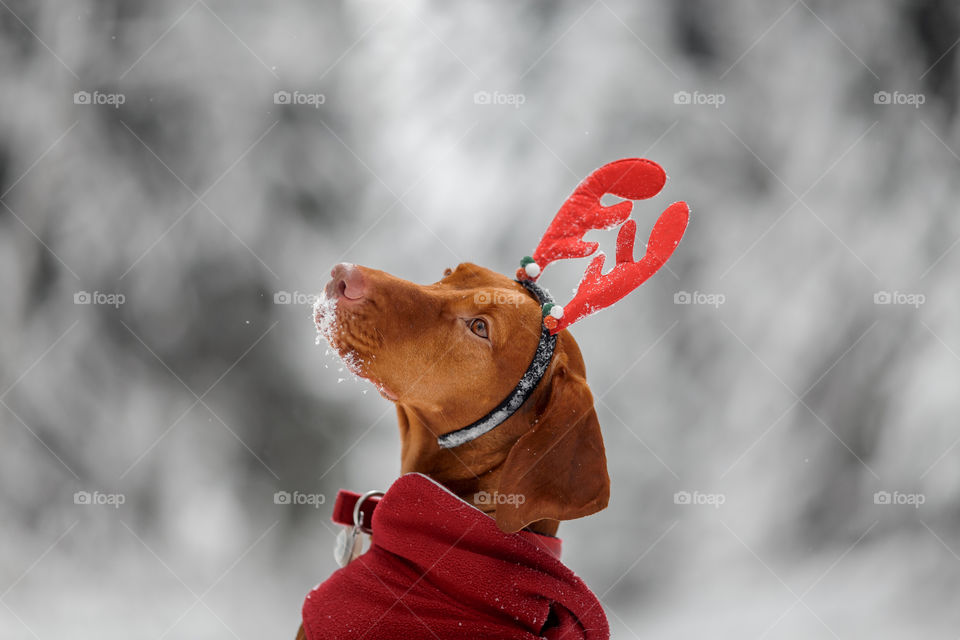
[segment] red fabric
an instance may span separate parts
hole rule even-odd
[[[358,638],[420,639],[449,638],[607,640],[610,632],[601,604],[581,580],[548,551],[533,543],[529,536],[503,533],[489,517],[422,474],[405,474],[392,485],[373,512],[373,544],[370,550],[345,568],[340,569],[308,595],[303,608],[303,627],[308,640]]]

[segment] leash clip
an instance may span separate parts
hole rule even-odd
[[[373,531],[363,525],[362,505],[369,499],[384,495],[384,491],[374,490],[362,494],[355,503],[353,511],[353,526],[342,529],[337,537],[334,550],[334,557],[338,565],[343,568],[363,554],[363,539],[360,534],[370,535]]]

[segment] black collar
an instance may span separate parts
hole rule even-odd
[[[453,448],[471,441],[485,434],[501,424],[516,412],[533,392],[544,375],[552,359],[557,339],[556,335],[552,335],[547,327],[541,323],[541,332],[539,342],[532,360],[523,376],[510,394],[485,416],[469,425],[438,437],[438,443],[441,448]],[[542,307],[545,303],[554,303],[553,299],[547,291],[530,280],[518,280],[538,301]]]

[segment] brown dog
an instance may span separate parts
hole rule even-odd
[[[526,369],[538,344],[542,320],[540,303],[518,282],[487,269],[465,262],[432,285],[418,285],[377,270],[346,264],[334,266],[324,294],[333,307],[319,307],[316,320],[321,332],[355,373],[373,382],[383,396],[396,404],[401,442],[401,471],[426,474],[495,519],[500,529],[510,533],[526,528],[541,534],[555,535],[560,521],[586,516],[607,507],[609,486],[603,442],[579,347],[567,330],[560,332],[550,367],[527,401],[496,429],[455,449],[441,448],[437,438],[481,417],[509,393]],[[477,503],[480,494],[524,496],[522,505]],[[306,638],[302,625],[296,639]],[[333,318],[323,314],[333,308]]]
[[[396,404],[401,441],[401,471],[424,474],[494,519],[501,532],[512,534],[523,530],[554,536],[560,521],[586,516],[607,507],[609,484],[602,438],[580,351],[566,327],[595,311],[610,306],[644,282],[667,261],[682,237],[690,215],[686,203],[674,202],[658,217],[641,260],[633,260],[636,223],[629,218],[633,206],[627,201],[604,207],[600,199],[607,193],[631,200],[650,198],[662,189],[667,175],[657,163],[643,159],[624,159],[601,167],[580,184],[554,218],[532,256],[524,256],[515,280],[466,262],[432,285],[417,285],[378,270],[346,264],[335,265],[315,317],[319,331],[355,373],[373,382],[383,396]],[[591,256],[599,246],[581,239],[587,230],[619,227],[614,267],[605,273],[603,253],[593,257],[573,298],[562,308],[535,282],[545,266],[556,260]],[[352,606],[351,598],[364,597],[356,575],[338,574],[309,594],[304,609],[316,612],[323,624],[347,611],[366,611]],[[383,564],[389,553],[363,556],[383,573],[406,585],[404,570]],[[581,582],[574,582],[594,603],[575,608],[585,617],[600,604]],[[593,620],[598,637],[608,637],[606,619]],[[543,620],[530,618],[527,630],[540,630]],[[471,556],[457,560],[470,565]]]
[[[317,317],[318,325],[329,327],[327,339],[357,374],[373,382],[384,397],[396,403],[401,442],[401,472],[422,472],[496,519],[499,529],[512,533],[524,528],[550,535],[557,533],[558,521],[587,516],[606,507],[610,492],[603,443],[579,348],[567,330],[560,332],[551,365],[530,398],[500,426],[484,436],[453,449],[440,448],[436,439],[483,416],[509,393],[529,365],[540,336],[541,306],[516,280],[466,262],[432,285],[417,285],[381,271],[342,263],[333,268],[326,290],[327,299],[336,301],[334,318]],[[524,496],[522,505],[476,504],[477,493]]]

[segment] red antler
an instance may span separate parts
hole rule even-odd
[[[548,303],[544,305],[544,323],[553,335],[582,318],[615,303],[650,277],[669,259],[684,233],[689,219],[689,209],[685,202],[675,202],[663,212],[652,230],[644,257],[638,261],[632,260],[637,224],[629,219],[633,202],[620,202],[608,207],[600,204],[601,198],[608,193],[631,200],[646,199],[658,194],[666,182],[666,174],[657,163],[644,159],[624,159],[606,165],[595,171],[581,183],[560,209],[531,257],[525,257],[517,274],[518,279],[536,280],[549,263],[559,259],[585,257],[595,253],[598,243],[582,241],[583,234],[592,229],[609,229],[623,223],[617,237],[616,264],[608,274],[602,274],[605,258],[602,253],[595,257],[588,267],[573,299],[563,307]]]
[[[581,241],[583,234],[590,229],[610,229],[620,224],[629,217],[633,206],[631,202],[620,202],[608,207],[600,204],[601,198],[607,193],[631,200],[645,199],[656,195],[665,184],[666,174],[657,163],[644,159],[623,159],[606,165],[595,171],[581,183],[563,205],[548,228],[532,256],[538,268],[527,270],[529,278],[535,280],[549,263],[559,259],[585,257],[595,253],[598,243]]]
[[[646,254],[638,261],[633,261],[633,254],[636,231],[636,222],[630,219],[622,226],[618,234],[616,250],[616,264],[608,274],[602,274],[605,258],[603,252],[595,257],[588,267],[573,299],[563,307],[562,315],[552,327],[553,321],[548,323],[551,333],[555,334],[582,318],[615,303],[638,287],[652,275],[669,259],[684,233],[689,219],[689,208],[685,202],[675,202],[666,209],[655,224],[648,241]]]

